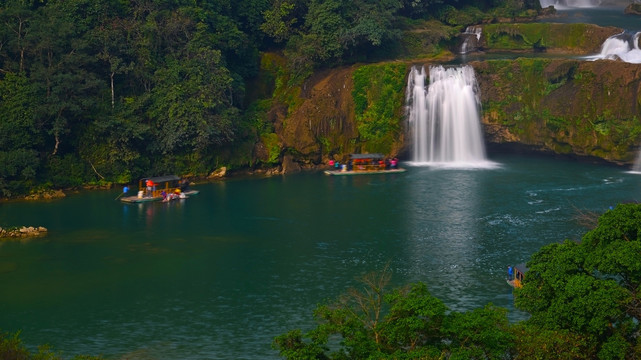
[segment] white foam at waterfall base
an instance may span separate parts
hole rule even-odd
[[[637,174],[641,175],[641,149],[640,149],[637,155],[637,157],[633,166],[629,173]]]
[[[641,64],[641,50],[638,45],[641,32],[637,32],[634,34],[623,32],[623,33],[611,36],[603,44],[599,54],[585,57],[588,60],[600,60],[604,59],[613,60],[620,60],[624,62],[637,64]]]
[[[554,6],[555,9],[560,10],[564,9],[581,8],[586,8],[597,7],[601,4],[601,0],[540,0],[540,4],[543,9],[550,6]]]
[[[459,67],[430,66],[429,71],[429,87],[425,88],[426,76],[424,67],[413,67],[409,76],[406,96],[409,125],[412,141],[412,156],[409,165],[466,168],[483,168],[492,167],[496,165],[486,159],[484,142],[480,121],[480,109],[477,84],[473,68],[467,65]]]
[[[470,48],[474,49],[477,45],[480,40],[482,33],[482,28],[479,26],[468,26],[465,31],[462,35],[464,40],[461,46],[460,53],[465,55],[469,50]],[[472,38],[476,39],[474,46],[470,46],[470,42]]]

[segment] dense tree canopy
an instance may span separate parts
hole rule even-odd
[[[491,306],[465,313],[450,312],[440,300],[432,296],[423,282],[400,288],[388,290],[389,272],[366,274],[362,279],[363,288],[353,288],[335,302],[318,307],[315,313],[319,326],[306,334],[297,329],[275,338],[274,345],[286,359],[499,359],[512,352],[513,337],[508,331],[507,311]],[[340,343],[338,347],[329,345],[328,341],[337,337]]]
[[[220,151],[232,148],[247,149],[241,144],[255,142],[260,136],[249,119],[246,83],[257,74],[260,50],[283,50],[294,81],[302,81],[316,69],[358,61],[366,61],[398,39],[405,19],[434,18],[471,5],[483,8],[508,4],[503,1],[466,2],[454,0],[253,0],[171,1],[141,0],[5,0],[0,6],[0,196],[9,196],[25,192],[34,187],[65,187],[94,182],[129,182],[140,176],[160,173],[205,174],[220,161]]]
[[[639,297],[639,287],[641,277],[641,204],[621,204],[600,217],[596,228],[584,235],[580,243],[569,241],[544,247],[532,257],[524,286],[517,292],[516,305],[532,314],[529,324],[547,330],[559,330],[583,339],[586,349],[603,359],[638,358],[641,354],[640,337],[641,303]]]

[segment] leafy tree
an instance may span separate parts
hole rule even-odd
[[[307,2],[276,1],[271,9],[265,11],[265,22],[261,28],[277,42],[287,41],[287,52],[294,69],[301,73],[309,72],[309,68],[324,67],[366,59],[363,55],[384,45],[389,41],[397,40],[400,33],[394,26],[396,12],[401,6],[401,2],[394,0],[379,1],[371,0],[349,1],[345,0],[311,0]]]
[[[82,130],[82,126],[92,117],[97,89],[102,86],[92,70],[95,58],[89,55],[91,50],[82,27],[76,26],[74,14],[66,12],[66,1],[39,8],[37,16],[33,21],[29,39],[33,55],[33,63],[31,67],[31,79],[40,86],[39,92],[42,99],[37,111],[46,131],[53,137],[51,155],[57,154],[61,144],[69,139],[67,151],[74,151],[73,141],[77,139],[77,134],[71,134],[72,130]]]
[[[596,355],[594,347],[590,343],[590,339],[585,336],[577,334],[567,330],[553,330],[543,329],[539,327],[523,324],[518,324],[511,329],[514,336],[516,359],[565,360],[595,359]]]
[[[294,330],[275,338],[273,345],[287,359],[490,359],[508,359],[513,349],[513,337],[510,333],[505,310],[490,306],[467,313],[450,312],[442,302],[430,294],[425,284],[418,283],[388,291],[386,288],[390,279],[389,272],[367,274],[362,280],[363,288],[352,288],[335,302],[319,306],[314,313],[320,325],[305,334],[298,330]]]
[[[56,353],[50,346],[46,345],[38,346],[37,353],[30,352],[22,343],[22,341],[19,336],[20,332],[9,334],[0,332],[0,359],[15,360],[60,360],[64,359],[61,355]],[[74,360],[99,360],[104,358],[100,356],[77,355],[69,359]]]
[[[569,241],[544,247],[531,258],[523,287],[516,292],[516,306],[531,313],[528,324],[547,330],[568,332],[572,336],[588,339],[587,348],[594,348],[600,359],[614,359],[641,355],[638,348],[640,311],[638,290],[641,277],[641,261],[638,256],[641,251],[641,204],[622,204],[607,212],[599,218],[597,227],[584,235],[580,243]]]
[[[34,11],[26,2],[15,0],[11,0],[4,3],[0,8],[0,21],[2,25],[0,28],[0,57],[1,61],[0,70],[3,72],[21,72],[25,70],[25,59],[28,48],[28,42],[27,37],[30,30],[30,23],[34,15]]]
[[[503,359],[512,355],[515,337],[511,332],[511,327],[508,321],[506,309],[496,307],[490,304],[482,308],[463,313],[452,312],[446,319],[443,332],[450,343],[449,347],[450,359]]]
[[[282,0],[273,0],[272,7],[264,11],[264,22],[260,25],[260,29],[273,38],[276,43],[286,42],[299,31],[304,23],[304,18],[307,11],[309,0],[302,1]]]
[[[426,285],[422,283],[417,283],[404,288],[396,289],[386,295],[386,302],[390,304],[390,309],[383,326],[382,341],[386,350],[392,353],[398,353],[400,349],[404,350],[409,354],[416,352],[422,353],[426,351],[437,354],[441,352],[441,344],[445,337],[442,328],[447,308],[440,300],[430,295]]]
[[[33,109],[37,103],[35,89],[29,81],[25,73],[6,73],[4,77],[0,82],[0,150],[10,150],[26,148],[36,148],[41,141],[36,122],[36,117]]]
[[[181,63],[176,62],[166,69],[159,70],[157,74],[157,84],[152,93],[152,102],[149,115],[157,124],[158,151],[166,154],[177,151],[186,150],[199,152],[208,148],[211,144],[220,145],[230,141],[233,135],[233,128],[232,119],[235,113],[232,108],[225,106],[229,100],[230,87],[231,79],[226,69],[220,66],[220,53],[211,49],[202,48],[188,61]]]
[[[413,18],[423,18],[427,16],[431,13],[434,13],[438,11],[439,6],[440,6],[447,1],[441,0],[401,0],[402,6],[401,14],[408,17]]]
[[[24,73],[16,74],[8,72],[0,82],[0,193],[7,196],[22,192],[35,180],[40,163],[37,150],[42,141],[41,135],[38,131],[35,114],[33,110],[36,103],[34,88],[28,81]]]

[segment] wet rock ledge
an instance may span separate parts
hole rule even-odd
[[[1,228],[0,226],[0,240],[14,238],[22,238],[43,236],[47,234],[47,228],[41,226],[37,227],[29,226],[21,226],[23,227]]]

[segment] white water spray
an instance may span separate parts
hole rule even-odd
[[[424,67],[413,67],[409,76],[406,96],[408,107],[410,127],[413,141],[412,164],[417,165],[441,165],[461,167],[484,167],[491,163],[486,160],[485,150],[480,123],[480,104],[478,94],[478,88],[473,68],[469,66],[456,67],[430,66],[429,71],[430,84],[426,92],[425,83],[426,76]]]
[[[641,174],[641,150],[640,150],[634,163],[631,170],[632,173]]]
[[[608,37],[601,47],[601,52],[597,55],[585,57],[590,60],[610,59],[608,60],[620,60],[628,63],[641,64],[641,50],[639,47],[639,38],[641,32],[632,33],[628,32],[622,32],[622,33]]]
[[[482,28],[479,26],[468,26],[465,31],[465,32],[461,34],[463,40],[460,51],[461,54],[465,54],[469,52],[477,49],[482,33]]]
[[[601,0],[540,0],[540,4],[543,9],[549,6],[553,6],[557,9],[578,8],[586,8],[597,7],[601,4]]]

